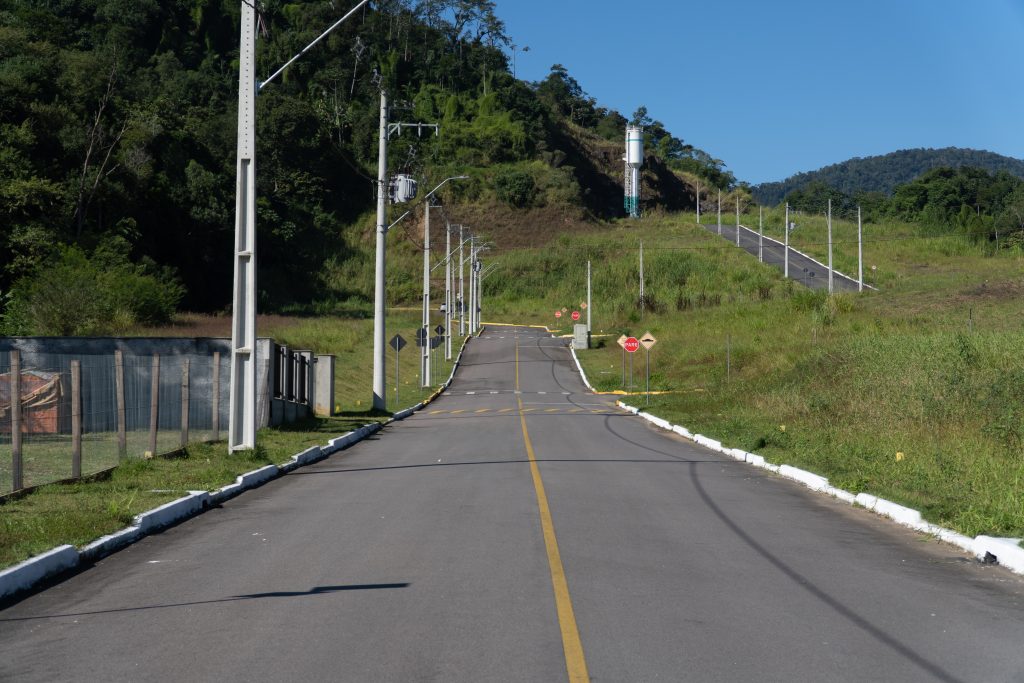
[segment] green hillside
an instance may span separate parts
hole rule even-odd
[[[0,0],[0,300],[8,303],[4,327],[9,333],[98,334],[166,320],[177,309],[221,311],[229,304],[234,207],[239,3],[225,0]],[[404,134],[390,144],[390,170],[415,174],[426,189],[449,175],[469,174],[471,181],[445,186],[442,200],[478,214],[489,208],[525,220],[538,211],[568,216],[571,224],[596,222],[622,215],[621,154],[626,115],[600,106],[560,64],[539,84],[516,80],[509,72],[510,41],[494,3],[486,0],[388,0],[359,12],[260,93],[257,105],[257,169],[260,303],[263,310],[366,299],[366,283],[351,279],[365,257],[375,200],[379,86],[389,89],[395,120],[441,124],[438,137]],[[648,207],[690,208],[694,195],[679,173],[728,189],[733,180],[717,159],[673,136],[641,106],[631,118],[647,127],[649,161],[643,180]],[[256,72],[263,79],[306,45],[344,12],[335,3],[262,1]]]
[[[956,168],[973,167],[993,172],[1003,171],[1024,178],[1024,161],[987,151],[951,147],[939,149],[913,149],[901,150],[884,155],[852,159],[809,172],[800,173],[778,182],[763,183],[752,187],[753,197],[764,205],[776,205],[792,192],[803,189],[815,183],[821,183],[850,196],[866,193],[878,192],[888,195],[899,185],[912,181],[931,169],[942,167]]]

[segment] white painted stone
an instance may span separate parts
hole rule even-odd
[[[812,473],[798,468],[787,465],[782,465],[779,469],[779,474],[784,477],[801,483],[812,490],[817,491],[824,491],[828,486],[828,482],[827,478]]]
[[[209,494],[205,492],[192,492],[187,496],[183,497],[136,516],[135,525],[139,527],[142,533],[146,534],[191,516],[201,511],[209,500]]]
[[[763,468],[766,462],[764,457],[759,455],[753,454],[747,454],[746,462],[757,467]]]
[[[869,510],[873,510],[878,500],[879,499],[875,496],[863,492],[856,495],[855,500],[855,504],[859,505]]]
[[[685,438],[692,440],[693,436],[689,430],[684,427],[678,425],[674,425],[672,429],[675,433]]]
[[[112,534],[104,536],[83,547],[79,553],[81,560],[89,562],[97,560],[135,542],[144,535],[138,526],[131,526]]]
[[[837,498],[851,505],[855,503],[856,497],[853,493],[829,485],[823,490],[827,494]]]
[[[872,508],[876,513],[881,514],[903,525],[924,531],[925,524],[919,511],[895,503],[881,498],[876,498],[874,507]]]
[[[63,545],[33,557],[9,568],[0,571],[0,597],[12,595],[17,592],[28,589],[40,581],[75,567],[79,562],[79,555],[74,546],[70,545]]]
[[[725,454],[734,459],[740,461],[746,461],[749,454],[745,451],[741,449],[734,448],[732,449],[725,449]]]
[[[973,540],[973,551],[976,557],[983,559],[986,553],[990,553],[996,557],[999,564],[1017,573],[1024,574],[1024,548],[1020,547],[1018,538],[1005,538],[980,535]]]

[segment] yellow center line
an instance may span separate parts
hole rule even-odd
[[[486,409],[480,409],[475,411],[476,414],[488,412],[492,409],[488,409],[484,408]]]
[[[445,410],[433,410],[428,412],[430,413],[428,414],[438,414],[446,412]]]
[[[529,409],[524,410],[521,398],[516,395],[523,436],[532,475],[549,566],[562,639],[567,672],[570,683],[580,683],[590,680],[578,629],[575,618],[565,573],[561,560],[552,518],[534,450],[529,435],[525,418],[525,414]],[[516,339],[515,354],[515,390],[519,391],[519,366],[518,339]]]
[[[465,410],[463,409],[459,409],[457,410],[453,410],[452,409],[451,414],[457,414],[465,412]]]
[[[517,409],[513,408],[504,408],[497,411],[500,412],[507,412],[512,411]]]
[[[561,409],[557,408],[549,408],[551,409],[546,409],[545,412],[549,413],[556,412]]]
[[[573,413],[577,413],[582,411],[584,409],[576,408],[574,409],[572,409],[568,412]]]

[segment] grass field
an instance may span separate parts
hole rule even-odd
[[[839,487],[881,495],[922,510],[930,520],[970,534],[1024,535],[1024,360],[1019,351],[1024,345],[1022,254],[1009,250],[998,254],[954,236],[920,235],[914,225],[865,225],[865,259],[881,292],[834,296],[773,285],[771,297],[752,297],[737,280],[719,279],[706,290],[718,305],[684,309],[668,307],[640,319],[616,305],[594,326],[614,333],[603,346],[581,354],[581,361],[598,388],[610,390],[621,386],[621,351],[612,339],[622,332],[637,334],[649,329],[660,341],[652,352],[652,389],[672,392],[650,397],[650,411],[729,444],[826,475]],[[836,267],[856,274],[856,224],[835,221]],[[794,245],[820,258],[824,255],[824,220],[802,217],[803,238]],[[640,222],[634,237],[661,243],[660,234],[688,234],[695,249],[706,241],[682,223],[666,230],[657,222]],[[656,262],[648,286],[655,298],[673,300],[672,284],[659,283]],[[725,251],[706,250],[705,259],[723,264],[736,278]],[[638,381],[645,371],[641,352],[635,360]],[[756,259],[744,254],[748,268],[757,266]],[[632,397],[643,407],[645,397]]]

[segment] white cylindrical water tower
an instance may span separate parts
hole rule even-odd
[[[637,168],[642,167],[644,155],[643,148],[643,129],[639,127],[631,127],[626,128],[626,162],[630,167]]]
[[[635,218],[639,216],[640,184],[639,180],[640,174],[639,170],[643,164],[644,155],[643,146],[643,128],[635,126],[628,126],[626,130],[625,142],[626,146],[626,153],[624,157],[625,165],[625,190],[624,207],[628,215]]]

